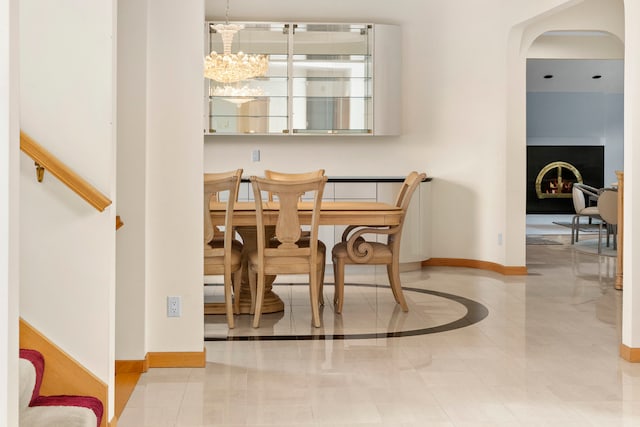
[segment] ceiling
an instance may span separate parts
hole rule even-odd
[[[623,93],[624,51],[624,45],[620,39],[611,33],[599,31],[550,31],[538,36],[527,51],[527,92],[588,92]]]
[[[623,83],[624,61],[620,59],[527,59],[527,92],[590,92],[623,93]]]

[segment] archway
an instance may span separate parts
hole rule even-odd
[[[607,187],[616,181],[615,170],[623,170],[623,113],[624,107],[623,94],[624,46],[618,38],[608,32],[598,31],[547,31],[536,38],[527,51],[526,82],[527,207],[527,233],[566,234],[567,230],[560,226],[554,227],[554,223],[569,224],[574,211],[571,199],[570,180],[565,179],[566,191],[548,190],[542,195],[537,187],[536,176],[550,164],[559,161],[569,163],[578,176],[582,175],[586,184],[598,188]]]
[[[526,91],[527,61],[528,57],[543,57],[540,53],[542,49],[551,47],[547,43],[535,44],[536,39],[540,42],[549,40],[539,39],[542,35],[553,36],[559,31],[570,32],[562,39],[565,43],[556,43],[555,57],[567,59],[585,59],[588,48],[597,46],[601,47],[600,51],[611,52],[611,45],[617,46],[618,58],[623,57],[624,19],[624,8],[622,0],[617,7],[607,8],[603,10],[598,2],[586,0],[581,2],[566,2],[553,9],[513,27],[509,35],[507,62],[508,93],[507,102],[507,137],[505,167],[505,231],[505,266],[522,265],[526,259],[526,193],[524,189],[526,181],[526,149],[527,145],[526,130]],[[589,33],[593,33],[591,40],[603,34],[608,36],[597,39],[600,42],[606,41],[612,43],[586,43]],[[574,49],[573,54],[569,55],[571,44],[575,49],[578,45],[582,50]],[[598,54],[591,54],[590,59],[598,59]]]

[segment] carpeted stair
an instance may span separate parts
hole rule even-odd
[[[99,427],[103,416],[103,407],[101,401],[95,397],[62,395],[56,396],[40,396],[40,390],[45,367],[43,355],[35,350],[21,349],[19,367],[20,394],[19,398],[20,412],[20,427]]]

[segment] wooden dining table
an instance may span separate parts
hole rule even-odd
[[[377,202],[351,201],[323,201],[321,205],[320,225],[346,225],[387,226],[398,225],[402,217],[402,209],[392,204]],[[256,218],[255,202],[236,202],[233,217],[233,224],[243,241],[243,270],[240,297],[240,314],[246,314],[250,312],[251,301],[246,264],[246,254],[257,249]],[[265,295],[262,313],[272,313],[284,310],[284,303],[271,287],[275,277],[271,277],[267,282],[265,288]],[[226,209],[226,203],[213,200],[210,205],[210,212],[212,223],[215,227],[224,224]],[[278,213],[278,202],[263,202],[263,219],[266,226],[274,227],[277,221]],[[310,224],[313,203],[303,201],[298,204],[299,219],[301,224]],[[224,313],[224,304],[220,304],[219,310],[220,314]],[[327,248],[329,254],[332,248]]]

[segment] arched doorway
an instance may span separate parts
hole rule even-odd
[[[624,46],[618,38],[608,32],[598,31],[547,31],[536,38],[528,49],[526,56],[526,137],[527,191],[526,196],[527,234],[569,234],[571,218],[574,212],[571,197],[571,183],[579,182],[598,188],[607,187],[616,181],[615,170],[623,170],[623,94]],[[568,165],[566,167],[552,168],[557,163]],[[540,179],[542,171],[548,174]],[[562,171],[567,171],[566,177],[562,177]]]
[[[606,59],[594,54],[587,56],[585,52],[598,45],[602,47],[601,51],[612,51],[611,46],[616,46],[618,59],[623,58],[624,20],[624,5],[622,1],[604,9],[598,1],[587,1],[565,2],[555,8],[512,27],[509,36],[507,63],[508,95],[507,102],[507,136],[505,170],[505,213],[504,220],[506,233],[505,238],[505,265],[523,265],[526,261],[526,186],[527,130],[526,110],[527,96],[527,58],[548,59]],[[595,34],[588,38],[594,31],[608,36],[599,38],[598,42],[609,41],[608,47],[602,43],[587,43],[596,38]],[[540,36],[549,36],[564,37],[555,44],[541,43],[551,41]],[[575,49],[569,55],[571,45]],[[557,31],[569,32],[561,35]],[[553,47],[554,55],[549,53]]]

